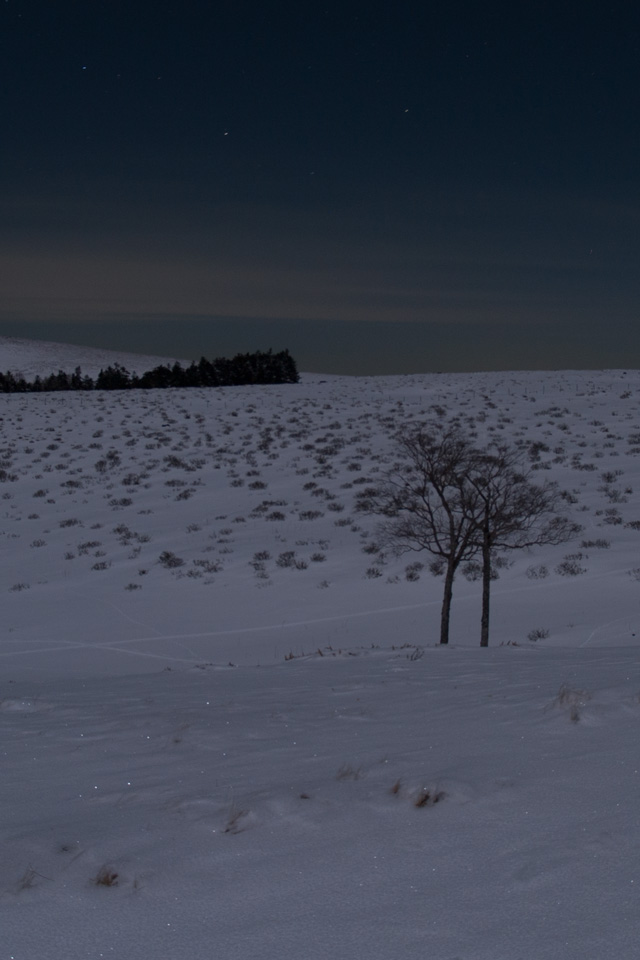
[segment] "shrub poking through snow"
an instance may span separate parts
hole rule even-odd
[[[550,633],[549,629],[545,628],[535,628],[528,633],[527,638],[528,640],[533,642],[537,641],[541,639],[545,639],[549,637]]]
[[[526,575],[528,579],[537,580],[546,578],[549,574],[547,566],[543,564],[535,566],[533,565],[527,568]]]
[[[408,564],[405,568],[405,579],[409,582],[415,582],[419,580],[421,571],[424,569],[424,564],[418,561]]]
[[[113,887],[119,884],[119,874],[109,866],[105,864],[98,871],[92,881],[96,886]]]
[[[292,568],[296,566],[295,551],[285,551],[279,555],[276,561],[276,566],[283,568]]]
[[[587,572],[587,568],[579,562],[584,558],[582,553],[566,555],[560,563],[555,568],[555,572],[561,576],[578,576]]]
[[[171,551],[166,550],[161,553],[158,562],[167,569],[171,569],[179,567],[183,565],[185,561],[181,558]]]
[[[422,788],[417,795],[414,801],[414,806],[418,808],[430,807],[440,802],[445,798],[446,794],[442,791],[433,790],[429,788]]]

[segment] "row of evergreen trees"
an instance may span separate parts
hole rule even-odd
[[[211,361],[203,358],[184,368],[178,361],[172,365],[161,365],[140,375],[130,372],[118,363],[101,370],[95,380],[83,373],[78,366],[71,375],[63,371],[43,377],[38,376],[31,382],[9,371],[4,374],[0,373],[0,393],[82,390],[114,390],[232,386],[237,385],[299,383],[299,376],[295,362],[287,350],[276,353],[270,351],[240,354],[231,359],[217,358]]]

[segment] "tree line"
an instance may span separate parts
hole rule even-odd
[[[185,367],[178,363],[158,366],[139,375],[116,363],[101,370],[95,379],[87,375],[78,367],[70,374],[62,370],[43,377],[37,376],[31,381],[10,371],[0,375],[0,392],[9,393],[21,392],[113,390],[233,386],[257,384],[274,384],[299,383],[299,378],[296,363],[287,349],[274,354],[270,351],[238,354],[232,358],[201,359]]]
[[[563,513],[563,493],[552,482],[534,483],[518,452],[505,445],[496,445],[486,450],[476,449],[464,432],[455,425],[434,424],[398,434],[396,438],[400,460],[385,474],[377,485],[366,488],[358,495],[356,509],[382,517],[378,531],[383,543],[398,554],[410,551],[425,551],[433,556],[430,573],[444,576],[444,589],[440,622],[440,644],[448,643],[454,579],[458,571],[482,578],[482,598],[480,646],[489,646],[490,585],[500,567],[506,564],[505,553],[538,545],[563,543],[576,536],[582,528]]]

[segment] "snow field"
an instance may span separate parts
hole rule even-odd
[[[53,394],[1,397],[0,534],[4,612],[0,646],[1,832],[4,871],[0,887],[0,957],[27,960],[98,958],[297,958],[487,960],[632,957],[637,937],[640,676],[637,639],[640,634],[639,373],[605,372],[448,375],[362,379],[305,377],[299,386],[116,394]],[[454,417],[483,444],[494,437],[521,446],[525,461],[568,491],[567,507],[585,527],[575,543],[518,555],[493,586],[491,647],[479,650],[480,583],[460,579],[455,583],[451,648],[436,647],[441,583],[429,575],[425,556],[385,557],[376,540],[375,520],[353,510],[356,493],[391,461],[395,429],[436,416]]]

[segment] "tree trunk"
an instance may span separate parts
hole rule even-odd
[[[481,634],[480,647],[488,647],[489,643],[490,592],[491,572],[491,544],[488,526],[486,524],[483,533],[482,558],[482,601],[481,624]]]
[[[453,584],[455,572],[455,568],[453,564],[449,563],[446,570],[441,616],[440,644],[448,644],[449,638],[449,634],[450,612],[452,600]]]

